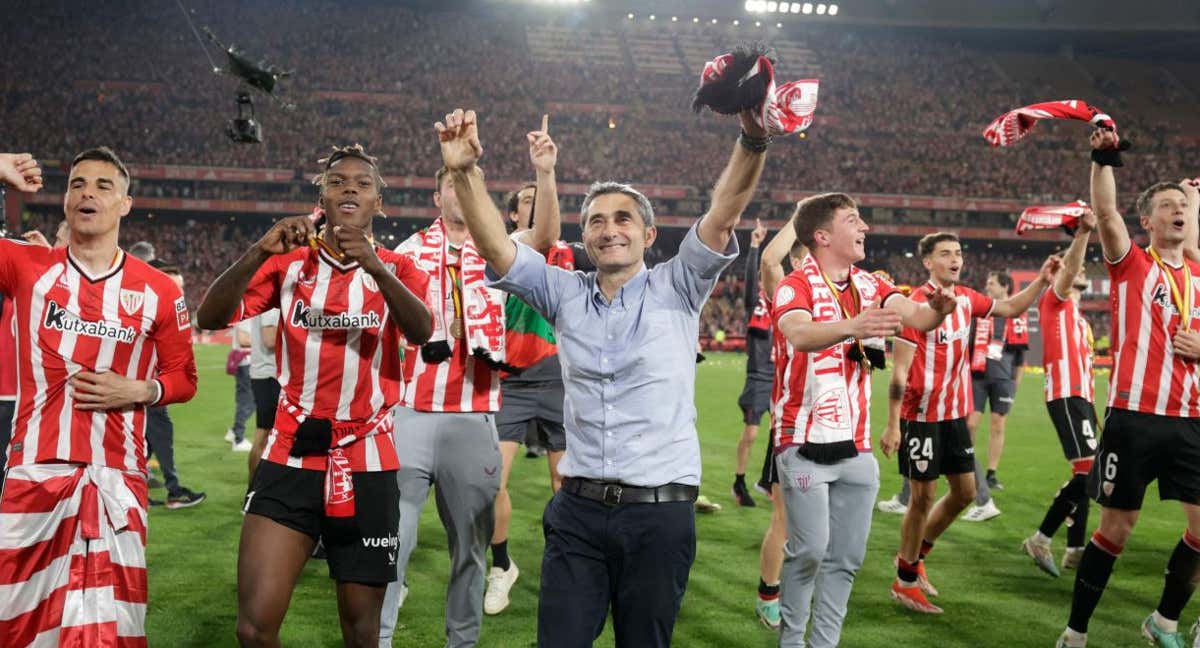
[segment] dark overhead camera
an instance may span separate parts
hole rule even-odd
[[[226,126],[226,133],[231,140],[238,143],[262,143],[262,126],[255,118],[255,111],[251,93],[247,90],[240,90],[237,95],[237,117],[229,121]]]

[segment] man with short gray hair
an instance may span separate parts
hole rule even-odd
[[[713,192],[711,208],[687,234],[676,256],[648,270],[642,256],[657,238],[652,207],[644,195],[625,183],[598,183],[591,186],[582,208],[582,241],[596,272],[569,272],[550,265],[534,250],[509,239],[475,162],[482,154],[474,112],[456,111],[437,125],[444,163],[453,178],[466,225],[487,265],[490,285],[520,297],[554,325],[565,386],[564,421],[568,447],[559,467],[564,484],[545,509],[543,521],[546,543],[541,575],[537,645],[564,648],[589,646],[602,631],[611,605],[616,647],[668,647],[695,553],[694,503],[700,481],[701,464],[696,425],[694,362],[700,312],[723,270],[739,254],[734,230],[758,183],[769,138],[746,111],[741,116],[743,132]]]

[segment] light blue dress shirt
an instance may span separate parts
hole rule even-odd
[[[597,285],[595,273],[570,272],[547,264],[544,257],[528,246],[518,243],[516,260],[505,277],[499,278],[488,268],[488,286],[515,294],[543,315],[555,329],[565,388],[564,422],[568,448],[558,467],[561,475],[647,487],[673,483],[700,485],[701,467],[694,400],[696,351],[700,312],[722,272],[739,254],[736,236],[731,238],[724,255],[713,251],[701,241],[693,225],[675,257],[650,269],[642,268],[610,302]]]

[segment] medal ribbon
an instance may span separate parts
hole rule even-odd
[[[459,280],[459,269],[455,266],[447,264],[446,269],[451,281],[451,292],[455,313],[455,321],[463,321],[463,325],[465,330],[465,322],[463,317],[461,287]]]
[[[847,320],[851,319],[862,311],[861,298],[856,286],[850,274],[847,275],[847,281],[854,306],[854,314],[849,313],[839,296],[840,292],[824,271],[820,270],[822,278],[832,294],[835,302],[838,306],[843,318]],[[858,350],[860,355],[860,361],[865,361],[865,349],[863,348],[862,341],[856,338],[853,343]]]
[[[1193,294],[1192,279],[1190,269],[1185,259],[1183,263],[1184,283],[1187,292],[1181,292],[1173,274],[1154,248],[1150,246],[1149,251],[1150,255],[1164,275],[1170,288],[1172,300],[1181,318],[1181,327],[1186,330],[1190,328],[1190,323],[1192,308]]]

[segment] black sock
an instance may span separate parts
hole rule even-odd
[[[1200,552],[1195,547],[1200,546],[1200,540],[1185,532],[1184,538],[1180,540],[1168,561],[1163,591],[1157,610],[1162,617],[1171,620],[1178,620],[1183,610],[1196,588],[1200,575]]]
[[[919,553],[919,557],[918,561],[924,560],[934,547],[934,543],[931,542],[923,538]]]
[[[1076,632],[1087,633],[1088,623],[1103,593],[1121,549],[1106,540],[1097,532],[1086,547],[1077,571],[1068,626]]]
[[[735,485],[744,485],[744,481],[745,475],[744,473],[735,474]]]
[[[493,557],[493,566],[506,571],[511,567],[511,562],[508,555],[507,546],[507,539],[501,542],[491,545]]]
[[[991,469],[990,469],[986,471],[986,478],[990,480],[995,479],[996,471]]]
[[[917,563],[909,563],[902,558],[897,558],[897,576],[901,582],[915,583],[918,579]]]
[[[761,598],[765,600],[770,600],[779,597],[780,587],[778,583],[774,585],[768,585],[760,578],[758,589],[758,592]]]
[[[1086,475],[1076,475],[1059,489],[1038,530],[1047,537],[1053,537],[1067,518],[1076,510],[1081,493],[1086,498]],[[1083,531],[1080,532],[1078,545],[1068,542],[1069,546],[1081,546],[1083,542]],[[1078,526],[1086,527],[1086,523]]]
[[[1067,543],[1068,547],[1083,547],[1086,541],[1088,515],[1090,503],[1090,499],[1087,495],[1085,491],[1078,499],[1074,510],[1070,517],[1072,522],[1067,532]]]

